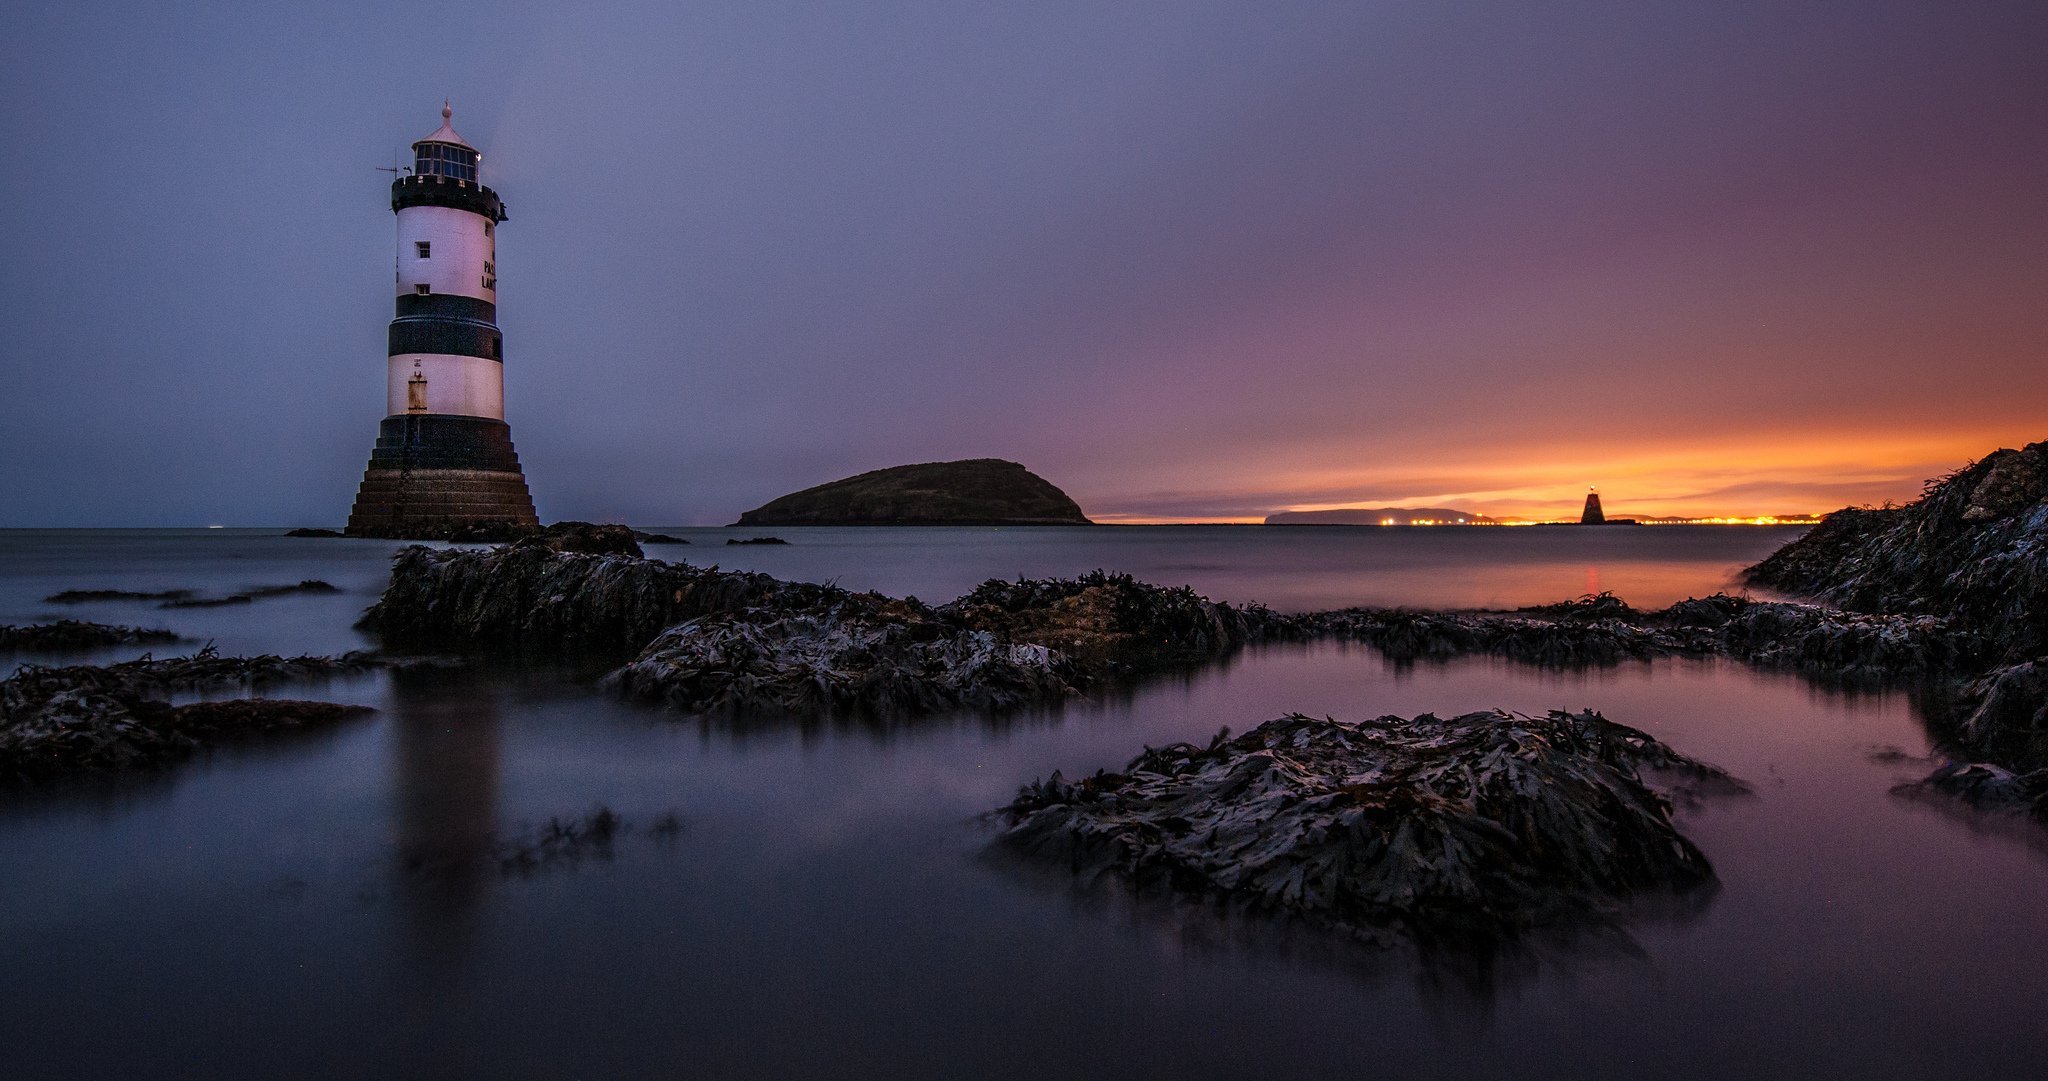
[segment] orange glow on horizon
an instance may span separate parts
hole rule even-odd
[[[1397,460],[1362,448],[1351,453],[1335,447],[1317,457],[1378,460],[1370,466],[1276,469],[1266,476],[1207,476],[1218,487],[1081,500],[1097,522],[1132,524],[1205,523],[1250,525],[1272,513],[1397,508],[1453,510],[1524,523],[1577,521],[1587,490],[1600,490],[1608,516],[1660,524],[1800,524],[1840,508],[1916,499],[1925,481],[1948,474],[1996,448],[2019,446],[2032,440],[2006,432],[1878,435],[1813,427],[1758,436],[1641,446],[1625,456],[1615,455],[1611,436],[1597,447],[1574,435],[1538,444],[1464,451],[1431,446],[1427,461]],[[1600,477],[1597,487],[1555,478]],[[1240,472],[1274,463],[1246,462]],[[1187,502],[1189,512],[1173,513],[1176,502]]]

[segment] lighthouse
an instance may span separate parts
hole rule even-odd
[[[389,327],[386,411],[346,528],[356,536],[429,537],[468,525],[537,525],[536,515],[504,417],[502,337],[496,323],[496,232],[507,217],[499,194],[479,182],[480,152],[452,129],[452,108],[444,103],[441,127],[413,144],[414,167],[393,179],[390,204],[397,220],[395,316]]]
[[[1583,508],[1580,524],[1605,524],[1606,521],[1597,489],[1590,488]]]

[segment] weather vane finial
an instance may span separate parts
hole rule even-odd
[[[444,106],[441,112],[445,122],[452,120],[452,106],[449,99],[444,98]]]

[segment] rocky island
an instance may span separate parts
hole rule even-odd
[[[867,472],[786,495],[741,515],[736,526],[945,525],[1092,525],[1070,496],[1018,463],[997,459],[972,459],[901,466]]]

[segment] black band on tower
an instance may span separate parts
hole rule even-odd
[[[384,418],[368,464],[371,469],[445,469],[495,471],[517,473],[521,469],[505,422],[487,418],[440,414],[410,414]]]
[[[502,344],[500,331],[490,324],[435,318],[399,318],[390,324],[388,334],[388,355],[417,354],[439,354],[476,357],[502,361]]]
[[[423,295],[409,292],[397,295],[395,315],[399,318],[426,317],[454,319],[495,324],[495,303],[461,295],[440,293]]]
[[[394,212],[412,206],[441,206],[477,213],[497,222],[508,221],[500,197],[489,188],[437,175],[412,175],[394,179],[392,190],[392,208]]]

